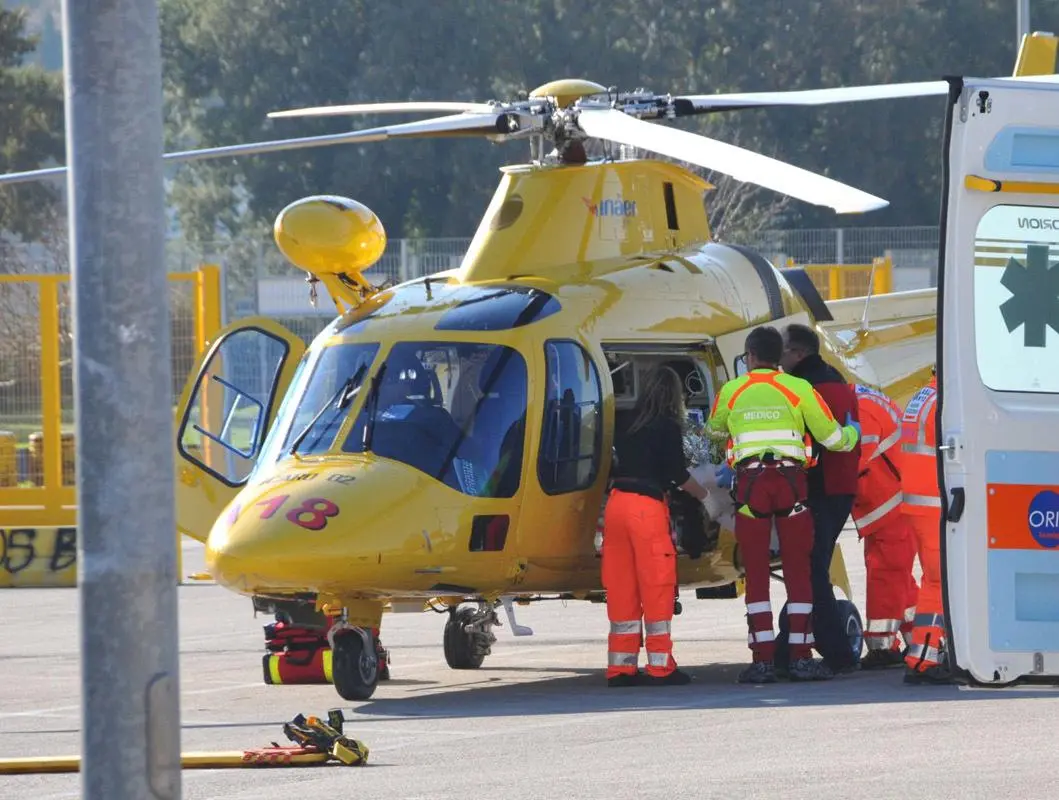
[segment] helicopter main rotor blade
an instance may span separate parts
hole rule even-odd
[[[405,137],[463,135],[496,135],[509,132],[500,121],[507,116],[496,112],[489,114],[461,114],[386,127],[336,134],[278,140],[166,153],[161,157],[166,161],[191,161],[217,158],[256,155],[286,150],[356,143],[365,143]],[[68,169],[64,166],[0,175],[0,185],[63,177]]]
[[[583,109],[577,118],[581,128],[590,137],[610,140],[664,155],[729,175],[738,180],[753,183],[813,204],[831,208],[839,213],[859,213],[878,209],[889,205],[887,201],[826,177],[760,154],[693,133],[640,120],[613,109],[601,110]]]
[[[497,109],[488,103],[415,101],[413,102],[391,102],[311,107],[270,112],[267,116],[271,118],[280,118],[366,114],[449,111],[456,112],[491,113]]]
[[[677,116],[701,113],[717,110],[779,106],[806,106],[926,96],[946,95],[950,85],[945,81],[927,81],[923,82],[844,87],[809,90],[718,94],[710,95],[686,95],[672,98]]]
[[[737,93],[706,95],[685,95],[672,98],[677,117],[714,111],[783,106],[814,106],[830,104],[945,95],[950,91],[948,81],[924,81],[916,82],[840,87],[825,89],[767,92]],[[1059,74],[1032,76],[1004,76],[996,79],[1010,81],[1059,82]]]
[[[464,113],[393,125],[366,129],[345,134],[348,142],[370,142],[401,138],[452,136],[481,136],[510,134],[512,130],[508,127],[508,120],[512,115],[491,108],[489,113]]]

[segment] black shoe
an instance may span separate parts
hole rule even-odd
[[[774,666],[771,662],[755,662],[741,672],[738,678],[738,683],[766,684],[776,682],[776,674]]]
[[[843,674],[851,674],[861,668],[860,662],[851,660],[840,663],[834,663],[822,660],[823,665],[827,667],[834,675]]]
[[[860,662],[861,669],[867,670],[876,669],[884,669],[904,665],[904,658],[901,652],[893,649],[879,649],[870,651]]]
[[[658,677],[647,674],[644,678],[644,684],[653,686],[676,685],[686,685],[692,681],[691,676],[676,668],[674,671],[663,677]]]
[[[829,666],[822,661],[818,661],[806,656],[791,663],[789,669],[789,676],[791,681],[807,681],[828,680],[833,678],[835,673]]]
[[[955,683],[951,671],[944,665],[938,664],[923,670],[919,670],[906,668],[903,680],[905,684],[914,685],[932,684],[935,685],[950,685]]]
[[[621,674],[607,678],[607,683],[608,687],[613,688],[631,687],[641,685],[642,673],[638,672],[634,674]]]

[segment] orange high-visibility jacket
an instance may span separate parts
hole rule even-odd
[[[915,515],[927,515],[940,512],[941,505],[938,485],[937,466],[935,413],[937,396],[936,378],[932,377],[931,381],[910,399],[902,418],[901,439],[901,475],[904,512]]]
[[[866,536],[893,522],[901,512],[902,494],[900,467],[901,410],[890,398],[880,391],[863,385],[854,385],[862,431],[858,487],[852,511],[860,536]]]

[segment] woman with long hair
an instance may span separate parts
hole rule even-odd
[[[609,686],[628,686],[640,684],[681,685],[689,682],[691,677],[678,669],[672,654],[671,626],[677,582],[676,549],[671,537],[667,493],[675,486],[702,500],[707,492],[687,471],[682,437],[686,414],[683,387],[677,372],[665,365],[651,370],[635,408],[633,421],[628,430],[616,436],[613,478],[605,511],[602,556],[602,581],[607,593],[609,625],[607,680]],[[637,671],[641,640],[647,652],[646,676]]]

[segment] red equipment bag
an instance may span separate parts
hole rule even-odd
[[[263,670],[265,683],[269,685],[290,684],[332,684],[332,651],[324,644],[311,651],[292,651],[277,653],[268,653],[263,656]]]
[[[332,654],[324,631],[297,627],[281,621],[264,626],[267,652],[264,656],[262,663],[265,683],[269,685],[288,684],[327,684],[332,682]]]

